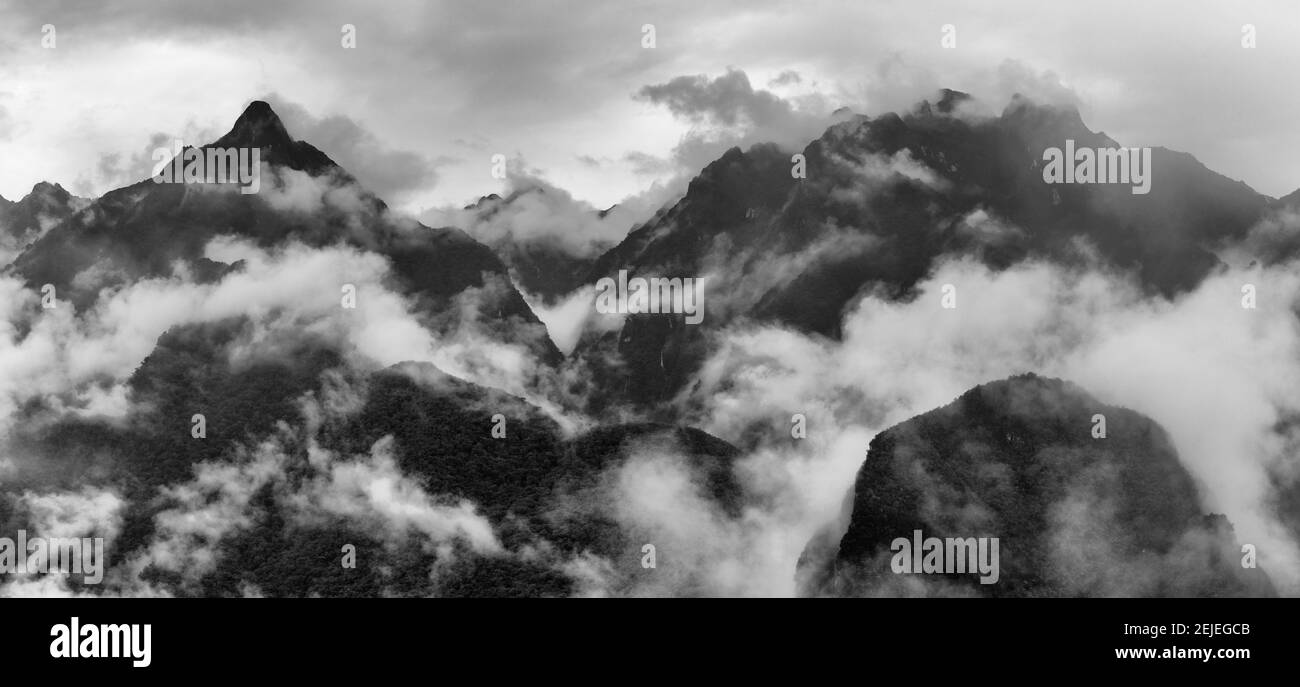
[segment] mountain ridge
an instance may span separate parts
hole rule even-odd
[[[934,105],[924,101],[910,112],[847,116],[803,148],[807,178],[793,179],[790,152],[768,143],[728,150],[691,181],[685,196],[598,258],[587,283],[626,269],[630,276],[714,276],[703,329],[712,329],[742,320],[790,326],[803,332],[838,338],[845,311],[868,289],[888,299],[905,299],[943,256],[971,256],[996,271],[1030,259],[1081,266],[1095,260],[1130,274],[1151,294],[1171,298],[1190,289],[1223,264],[1214,252],[1221,243],[1241,240],[1264,215],[1270,200],[1243,183],[1213,172],[1190,155],[1153,147],[1150,194],[1134,196],[1126,185],[1046,184],[1042,177],[1042,150],[1073,140],[1080,146],[1108,146],[1117,143],[1087,128],[1076,108],[1040,105],[1018,96],[996,118],[964,114],[964,94],[945,90]],[[654,406],[679,394],[704,357],[702,334],[662,316],[629,315],[621,333],[592,333],[579,342],[576,352],[596,359],[621,358],[631,373],[610,372],[612,383],[635,402]],[[1011,231],[987,231],[989,224],[1010,226]],[[668,374],[637,372],[664,367]]]
[[[488,329],[504,340],[523,344],[544,361],[557,362],[562,357],[548,338],[533,333],[543,325],[508,280],[506,267],[494,253],[455,227],[430,228],[412,219],[395,215],[382,200],[358,185],[355,179],[321,151],[305,142],[294,141],[268,104],[258,100],[246,108],[227,134],[203,148],[267,144],[262,166],[264,188],[253,194],[235,193],[233,185],[162,183],[147,179],[110,191],[57,224],[17,256],[10,267],[34,288],[49,283],[79,310],[92,306],[105,286],[122,285],[147,277],[169,276],[177,260],[197,265],[203,272],[205,247],[216,236],[233,235],[267,248],[295,241],[318,247],[340,243],[384,255],[393,267],[398,289],[416,299],[419,310],[433,315],[446,311],[457,295],[470,289],[481,289]],[[341,275],[320,275],[337,290]]]

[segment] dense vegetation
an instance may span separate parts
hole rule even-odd
[[[1240,549],[1225,518],[1202,515],[1197,487],[1180,462],[1166,434],[1156,423],[1130,410],[1101,404],[1071,384],[1026,374],[972,389],[949,405],[904,422],[875,436],[853,488],[851,517],[832,560],[815,583],[815,593],[875,593],[881,589],[898,591],[900,580],[890,569],[891,541],[920,529],[926,537],[999,537],[1001,580],[985,588],[971,575],[941,575],[938,581],[990,596],[1099,595],[1111,594],[1192,596],[1272,594],[1272,589],[1262,571],[1240,567]],[[1105,416],[1106,438],[1093,437],[1094,414]]]

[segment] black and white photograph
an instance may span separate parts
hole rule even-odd
[[[1004,634],[1008,644],[1051,647],[1056,660],[1117,668],[1219,665],[1243,676],[1296,635],[1251,613],[1294,614],[1300,570],[1300,5],[1279,1],[708,1],[0,0],[0,610],[40,666],[106,667],[140,676],[175,664],[180,651],[259,653],[254,632],[288,613],[440,618],[527,615],[530,634],[559,634],[568,613],[658,614],[666,598],[690,598],[662,633],[716,621],[723,598],[735,610],[820,633],[859,617],[861,642],[906,643],[869,618],[925,615],[934,648],[946,629]],[[176,639],[208,613],[236,618],[219,647]],[[356,620],[377,643],[396,627]],[[1097,622],[1069,628],[1065,617],[1092,613]]]

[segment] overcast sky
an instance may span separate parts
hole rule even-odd
[[[162,135],[204,144],[224,132],[251,99],[270,99],[294,135],[320,147],[394,204],[411,210],[466,202],[502,187],[490,174],[492,154],[501,153],[601,208],[704,163],[726,145],[774,138],[791,144],[815,137],[828,112],[842,105],[869,114],[901,108],[943,86],[969,91],[999,110],[1013,91],[1077,101],[1086,123],[1127,145],[1161,145],[1190,152],[1210,167],[1276,197],[1300,186],[1300,102],[1293,75],[1300,60],[1300,5],[1291,1],[1045,2],[826,1],[532,2],[352,2],[325,0],[191,2],[0,0],[0,194],[13,200],[41,180],[55,181],[80,194],[97,194],[149,174],[149,154]],[[1242,25],[1257,27],[1257,49],[1242,48]],[[956,49],[940,47],[944,24],[956,26]],[[356,49],[341,46],[343,24],[356,25]],[[44,24],[55,26],[56,48],[42,48]],[[656,47],[642,48],[644,24],[654,24]]]

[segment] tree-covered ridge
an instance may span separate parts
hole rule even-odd
[[[219,533],[212,567],[198,577],[149,562],[139,577],[165,593],[184,595],[238,595],[251,592],[275,596],[451,595],[456,596],[565,596],[576,592],[565,562],[588,556],[611,562],[608,582],[616,587],[640,568],[640,541],[630,541],[605,498],[592,498],[605,488],[604,478],[632,453],[651,445],[685,456],[709,496],[730,513],[738,508],[740,490],[730,471],[737,449],[696,429],[645,423],[602,427],[568,438],[556,422],[524,400],[450,376],[428,363],[406,363],[362,374],[347,366],[333,344],[308,334],[258,344],[248,317],[190,325],[170,329],[129,380],[131,411],[124,421],[67,418],[23,431],[20,445],[42,458],[31,463],[59,473],[64,486],[95,484],[117,488],[127,499],[122,532],[109,553],[113,564],[128,567],[164,539],[166,524],[205,483],[201,475],[219,465],[236,480],[270,471],[237,505],[241,527]],[[455,535],[438,544],[416,528],[398,529],[363,514],[304,509],[301,502],[344,469],[370,469],[377,453],[392,457],[396,469],[387,479],[408,479],[442,507],[462,505],[488,522],[500,548],[484,552]],[[310,429],[305,413],[341,387],[354,396],[355,407],[320,415]],[[49,474],[26,474],[12,486],[50,487]],[[344,544],[356,547],[357,568],[342,566]],[[195,438],[191,418],[203,414],[207,436]],[[208,485],[207,501],[225,498],[220,486]],[[504,436],[493,436],[496,415],[504,417]],[[327,466],[317,462],[321,453],[333,456]]]
[[[1272,595],[1274,590],[1261,570],[1242,568],[1242,550],[1225,518],[1203,513],[1197,486],[1180,462],[1166,432],[1155,422],[1131,410],[1102,404],[1072,384],[1029,374],[976,387],[949,404],[892,427],[874,437],[852,492],[852,515],[829,562],[813,575],[812,594],[980,594],[992,596],[1211,596]],[[1001,574],[998,583],[984,586],[971,575],[898,575],[891,569],[892,541],[912,537],[915,530],[936,538],[999,537]],[[1104,416],[1105,437],[1097,437],[1097,415]],[[816,565],[816,551],[807,552],[805,564]]]

